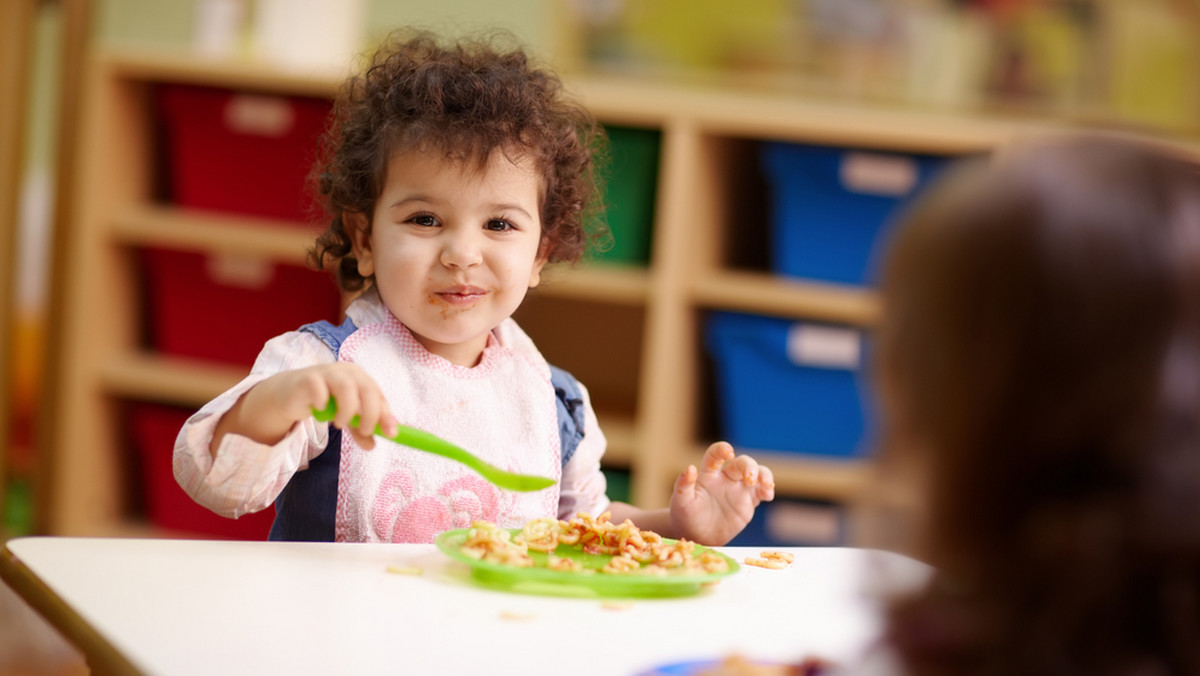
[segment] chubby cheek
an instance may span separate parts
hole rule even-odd
[[[418,256],[398,256],[388,258],[386,264],[380,265],[379,259],[376,260],[375,278],[382,292],[392,292],[397,295],[402,294],[409,297],[424,290],[434,282],[435,276],[431,270],[428,261]]]
[[[538,285],[541,271],[545,264],[545,260],[541,255],[540,247],[533,250],[523,251],[519,259],[513,260],[511,268],[508,272],[508,278],[512,280],[512,284],[526,289]]]
[[[376,268],[386,268],[388,273],[394,276],[428,275],[433,267],[438,265],[438,254],[434,247],[428,246],[424,243],[419,241],[394,241],[385,243],[376,252]]]

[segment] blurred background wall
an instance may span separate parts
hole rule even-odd
[[[1121,120],[1191,132],[1197,129],[1200,4],[1193,0],[745,0],[735,6],[716,0],[659,0],[642,2],[579,2],[576,6],[608,9],[579,15],[585,22],[582,59],[594,68],[706,78],[793,90],[815,96],[854,97],[895,104],[987,109],[1088,119]]]
[[[547,49],[557,33],[554,23],[557,19],[556,4],[565,10],[568,3],[557,0],[440,0],[436,2],[417,0],[348,0],[336,4],[352,8],[359,20],[360,34],[364,45],[390,28],[413,24],[455,32],[501,27],[512,31],[537,50]],[[244,39],[249,40],[256,11],[272,3],[260,0],[95,0],[95,37],[100,44],[114,45],[186,46],[195,42],[206,14],[232,12],[241,16]],[[307,0],[284,0],[283,4],[293,13],[311,12],[313,7],[326,3]],[[245,43],[236,45],[238,49],[251,47]]]
[[[435,3],[412,0],[352,0],[358,4],[364,46],[391,27],[415,24],[450,32],[496,27],[507,28],[562,69],[580,68],[791,89],[814,95],[855,97],[920,105],[984,107],[1087,118],[1117,118],[1193,132],[1199,124],[1200,0],[744,0],[735,4],[719,0],[445,0]],[[218,6],[241,6],[247,28],[252,24],[256,0],[96,0],[95,37],[100,44],[185,46],[197,39],[200,20]],[[296,12],[311,0],[290,0]]]
[[[945,108],[1116,124],[1193,137],[1200,125],[1200,0],[741,0],[461,0],[187,0],[95,0],[89,4],[89,40],[96,48],[165,47],[251,55],[263,53],[262,18],[272,11],[287,19],[312,15],[322,4],[352,9],[349,52],[367,47],[390,28],[412,24],[452,34],[500,27],[513,33],[537,54],[565,72],[599,71],[636,77],[690,80],[720,87],[784,90],[800,96],[864,100],[876,105]],[[2,522],[10,534],[29,527],[28,477],[36,461],[33,406],[40,381],[49,248],[54,217],[56,126],[63,71],[60,2],[38,3],[28,96],[5,100],[4,106],[26,106],[25,168],[21,175],[12,328],[12,442],[1,459],[8,469]],[[337,41],[327,25],[324,33],[303,38],[300,51],[315,51]]]

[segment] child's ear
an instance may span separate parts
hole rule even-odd
[[[539,251],[532,267],[528,288],[536,288],[540,282],[540,273],[548,261],[550,253],[550,246],[544,238],[539,247]]]
[[[547,257],[543,255],[539,255],[535,260],[532,268],[528,288],[536,288],[540,282],[540,275],[541,271],[547,262]]]
[[[363,277],[370,277],[374,271],[374,267],[370,236],[370,224],[365,214],[358,212],[344,212],[342,217],[345,230],[350,239],[353,253],[357,262],[358,273]]]

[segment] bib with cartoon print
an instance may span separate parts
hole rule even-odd
[[[359,364],[381,387],[392,411],[401,423],[436,434],[468,450],[495,466],[518,473],[561,478],[558,423],[549,371],[544,361],[500,344],[493,335],[478,365],[472,368],[461,367],[428,352],[399,321],[390,316],[384,321],[359,328],[342,344],[337,360]],[[531,494],[500,490],[460,463],[376,437],[374,450],[364,451],[349,434],[343,434],[338,481],[335,532],[336,541],[432,543],[437,534],[449,529],[469,527],[473,520],[484,520],[506,527],[520,527],[530,519],[557,516],[558,485]]]

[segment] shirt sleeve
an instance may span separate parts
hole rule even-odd
[[[580,388],[584,409],[584,435],[575,452],[563,470],[560,488],[558,519],[569,520],[581,511],[596,516],[608,509],[610,502],[606,494],[606,479],[601,470],[601,459],[606,449],[607,441],[599,425],[586,388],[580,383]]]
[[[321,340],[308,333],[290,332],[276,337],[266,343],[248,376],[231,388],[206,404],[186,421],[176,439],[173,454],[173,471],[178,484],[198,503],[223,516],[234,518],[269,507],[296,472],[307,468],[309,462],[323,451],[328,441],[328,423],[317,423],[313,418],[296,423],[280,442],[273,445],[260,444],[240,435],[225,434],[214,458],[210,446],[218,422],[248,390],[266,378],[283,371],[335,362],[335,355]]]

